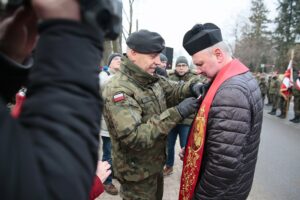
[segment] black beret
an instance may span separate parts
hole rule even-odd
[[[183,46],[187,52],[191,55],[195,54],[197,52],[207,48],[214,45],[215,44],[222,41],[222,36],[220,28],[214,24],[210,23],[205,23],[207,24],[197,24],[190,30],[184,35],[183,42]]]
[[[161,35],[155,32],[151,32],[147,30],[141,30],[133,33],[127,38],[126,43],[128,47],[140,53],[146,53],[144,54],[155,53],[160,53],[165,47],[165,42]]]

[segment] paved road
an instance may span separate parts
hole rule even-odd
[[[300,199],[300,124],[295,124],[288,121],[293,115],[292,111],[293,105],[292,103],[290,109],[287,119],[279,119],[278,117],[269,115],[266,113],[272,108],[268,107],[265,107],[263,124],[259,154],[253,186],[250,194],[247,200],[296,200]],[[174,200],[178,199],[178,195],[181,172],[182,166],[182,162],[176,157],[174,169],[174,173],[164,179],[164,195],[163,200]],[[112,196],[104,192],[98,199],[105,200],[121,200],[120,196]],[[179,148],[179,144],[177,145],[176,151],[178,155]],[[113,180],[115,185],[119,186],[117,181]]]
[[[300,123],[296,124],[289,122],[289,119],[293,117],[292,111],[286,119],[282,120],[275,116],[271,116],[265,112],[261,137],[261,141],[258,160],[253,187],[249,199],[254,200],[296,200],[300,199],[300,175],[299,171],[300,169]]]

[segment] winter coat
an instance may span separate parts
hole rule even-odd
[[[260,90],[257,82],[250,72],[235,76],[225,81],[218,90],[214,98],[209,112],[207,126],[206,138],[203,161],[197,185],[195,190],[193,199],[208,200],[245,200],[249,194],[253,180],[259,144],[263,113],[263,104]]]
[[[7,200],[20,199],[38,200],[43,199],[88,199],[88,197],[95,174],[98,157],[98,139],[101,102],[99,94],[99,90],[97,65],[101,59],[102,52],[100,32],[90,29],[81,23],[65,20],[52,20],[42,22],[39,26],[40,36],[36,51],[34,65],[29,74],[27,96],[18,119],[13,119],[7,109],[3,99],[15,91],[0,91],[1,96],[0,101],[0,175],[1,179],[0,188],[0,197]],[[16,69],[16,73],[12,72],[10,77],[1,77],[6,74],[5,67],[10,64],[1,62],[0,75],[0,84],[11,82],[13,86],[17,81],[21,82],[25,79],[16,77],[22,74],[26,74]],[[6,87],[11,88],[9,83]]]

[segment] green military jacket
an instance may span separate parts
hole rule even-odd
[[[204,78],[196,73],[189,70],[189,71],[182,76],[181,76],[175,71],[174,71],[170,73],[168,78],[173,81],[180,82],[178,83],[183,83],[188,81],[194,78],[197,78],[199,82],[204,82]],[[190,125],[191,125],[195,116],[194,114],[182,120],[179,124]]]
[[[165,151],[167,134],[182,118],[178,111],[174,106],[187,97],[191,96],[189,85],[194,83],[192,79],[186,84],[178,84],[165,78],[156,75],[152,76],[140,68],[124,57],[121,67],[119,72],[107,82],[103,92],[104,104],[104,115],[110,135],[112,143],[112,155],[114,175],[121,181],[140,181],[154,174],[162,171],[166,158]]]
[[[280,83],[278,79],[274,80],[275,79],[271,79],[270,88],[269,90],[269,94],[279,94],[280,87]]]
[[[296,97],[300,96],[300,90],[296,88],[296,82],[298,78],[300,81],[300,77],[297,77],[294,82],[294,84],[292,88],[292,90],[293,96],[297,96]]]
[[[169,73],[169,79],[174,81],[179,82],[181,81],[186,82],[190,80],[192,78],[196,77],[197,75],[197,74],[189,70],[187,73],[182,76],[181,76],[175,71]]]

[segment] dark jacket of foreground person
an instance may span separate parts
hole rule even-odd
[[[90,32],[80,23],[64,20],[55,20],[44,22],[39,26],[40,36],[34,60],[34,65],[29,74],[27,98],[23,106],[21,114],[17,120],[12,118],[6,105],[6,100],[17,91],[18,87],[24,79],[26,71],[6,66],[15,64],[3,58],[0,62],[0,96],[0,180],[0,197],[5,200],[16,199],[88,199],[93,179],[95,175],[98,149],[98,141],[99,125],[101,112],[99,102],[100,102],[97,66],[99,62],[102,49],[100,40],[101,34],[95,32]]]

